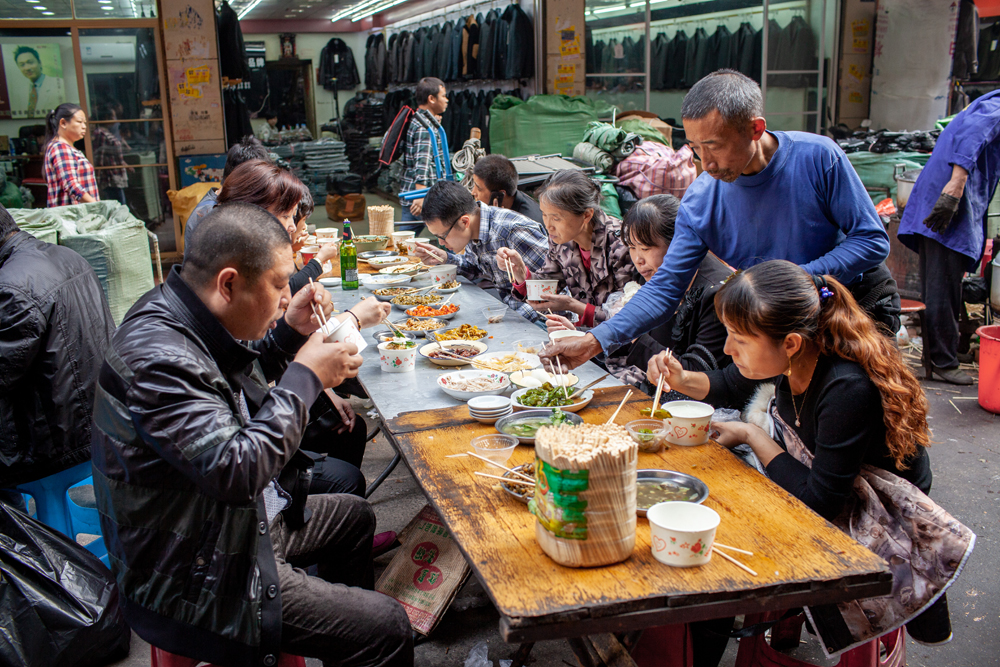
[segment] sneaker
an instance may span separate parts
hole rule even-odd
[[[942,369],[935,366],[933,369],[933,375],[945,382],[956,385],[967,386],[973,385],[975,381],[970,375],[958,368],[950,369]]]
[[[372,550],[372,558],[375,558],[391,550],[400,546],[396,533],[392,531],[388,531],[374,535]]]

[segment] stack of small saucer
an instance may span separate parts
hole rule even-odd
[[[468,408],[471,416],[482,424],[493,424],[499,419],[512,413],[513,409],[510,398],[502,396],[480,396],[468,400]]]

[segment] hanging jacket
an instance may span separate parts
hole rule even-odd
[[[455,26],[452,35],[452,41],[449,53],[449,72],[451,77],[450,81],[458,81],[462,79],[462,75],[464,56],[465,51],[463,46],[465,34],[465,25],[468,18],[463,18],[455,22]]]
[[[365,87],[371,90],[384,90],[387,86],[387,55],[384,34],[378,33],[369,36],[366,44],[365,61],[366,68]]]
[[[250,77],[249,65],[247,61],[244,42],[237,15],[228,2],[224,0],[217,14],[219,69],[220,76],[248,81]]]
[[[677,30],[667,50],[667,61],[664,76],[664,88],[669,89],[680,89],[688,86],[685,76],[688,38],[685,30]]]
[[[399,35],[395,33],[389,37],[387,44],[387,84],[393,84],[397,83],[397,62]]]
[[[436,72],[435,76],[443,81],[449,81],[449,54],[454,26],[453,22],[450,21],[443,24],[440,28],[435,44]]]
[[[334,90],[333,78],[337,79],[336,90],[348,90],[357,87],[361,81],[351,48],[342,40],[338,38],[332,38],[322,50],[320,55],[319,78],[321,85],[327,90]]]
[[[4,332],[0,339],[0,488],[36,480],[84,462],[90,458],[94,398],[103,357],[114,332],[114,323],[101,284],[90,265],[78,253],[65,247],[39,241],[24,231],[16,231],[0,244],[0,328]]]
[[[481,16],[471,16],[466,19],[462,39],[462,59],[461,77],[464,79],[472,79],[476,77],[478,70],[479,44],[480,28],[478,23]]]
[[[704,28],[699,27],[688,41],[686,47],[685,76],[685,87],[691,87],[705,75],[706,46],[709,37]]]
[[[509,24],[509,30],[504,78],[509,79],[529,78],[534,76],[534,38],[531,20],[518,4],[510,4],[503,14]]]
[[[706,70],[705,75],[723,68],[732,68],[730,51],[731,33],[725,25],[719,25],[716,30],[709,39],[707,45]]]
[[[409,82],[416,83],[426,76],[425,71],[425,59],[424,42],[427,41],[427,31],[426,27],[421,27],[412,33],[413,66],[412,77]]]
[[[500,15],[497,20],[497,29],[494,37],[493,48],[492,79],[503,79],[506,71],[507,47],[509,37],[510,23]]]
[[[481,26],[480,57],[479,56],[478,78],[483,79],[493,79],[494,41],[496,36],[498,17],[496,10],[491,10],[486,16]]]
[[[776,55],[776,70],[813,70],[817,68],[816,49],[816,42],[811,26],[801,17],[795,16],[781,32],[777,40]],[[812,74],[775,75],[768,85],[796,88],[816,86],[816,75]]]
[[[656,37],[651,44],[650,55],[650,81],[649,85],[651,90],[663,90],[666,88],[665,79],[667,52],[669,47],[670,41],[662,31]]]
[[[404,36],[403,41],[400,47],[399,61],[400,83],[413,83],[416,81],[415,76],[415,66],[416,52],[415,48],[416,38],[415,33],[404,31]]]
[[[743,22],[739,27],[735,33],[733,33],[730,42],[730,66],[740,72],[747,76],[751,76],[753,71],[753,45],[755,32],[749,23]]]
[[[778,38],[782,30],[776,20],[770,19],[768,23],[768,69],[772,70],[776,69],[776,59]],[[753,73],[751,77],[759,83],[762,83],[763,30],[758,30],[755,34],[754,38]]]

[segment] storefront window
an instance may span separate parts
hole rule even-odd
[[[164,221],[169,209],[166,193],[168,188],[167,155],[153,28],[122,28],[118,29],[80,29],[80,46],[90,124],[90,153],[95,169],[101,198],[115,200],[128,205],[133,214],[152,225]]]
[[[646,24],[645,2],[633,2],[630,7],[624,2],[602,2],[598,0],[589,0],[586,4],[586,95],[592,99],[605,101],[623,110],[646,109]]]

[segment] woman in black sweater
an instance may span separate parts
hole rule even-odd
[[[648,372],[651,383],[663,377],[666,385],[696,399],[715,404],[746,404],[764,383],[777,383],[768,412],[772,422],[768,429],[742,422],[713,423],[716,441],[727,447],[748,443],[764,467],[769,477],[812,509],[873,549],[866,537],[894,531],[898,526],[871,527],[856,512],[865,502],[857,490],[867,483],[880,491],[867,494],[882,499],[888,509],[925,504],[928,516],[906,517],[921,533],[909,537],[921,556],[910,562],[908,551],[893,564],[894,577],[902,581],[930,575],[919,595],[911,591],[901,597],[900,609],[889,610],[899,622],[905,618],[912,638],[927,643],[944,643],[952,635],[943,591],[954,579],[974,545],[974,535],[924,496],[930,490],[932,478],[928,455],[927,405],[922,388],[889,339],[881,335],[844,286],[830,276],[811,276],[790,261],[767,261],[733,277],[716,296],[715,307],[728,333],[725,349],[734,363],[722,371],[703,373],[687,371],[664,353],[649,361]],[[888,481],[891,491],[883,494],[879,480]]]

